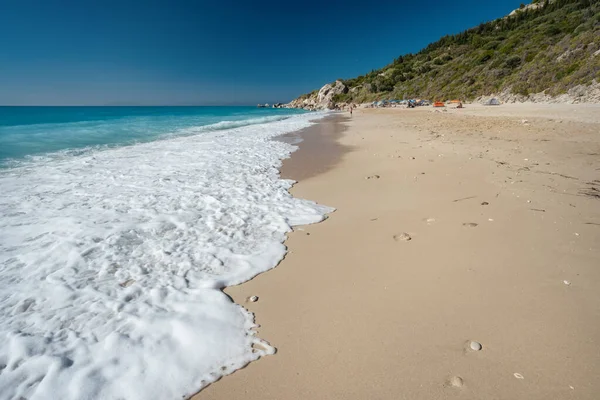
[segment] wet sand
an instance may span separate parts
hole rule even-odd
[[[299,180],[292,194],[338,208],[324,223],[296,228],[286,243],[290,251],[280,266],[242,285],[226,289],[233,299],[255,313],[260,335],[278,349],[277,354],[262,359],[206,388],[195,399],[560,399],[597,399],[600,392],[600,131],[598,107],[528,105],[492,109],[468,105],[466,109],[435,113],[431,108],[415,109],[358,110],[336,141],[345,149],[329,167],[314,167],[323,156],[310,158],[321,146],[310,146],[308,139],[284,166],[284,174]],[[257,303],[244,303],[250,295],[260,296]],[[470,341],[481,343],[481,351],[471,350]]]
[[[279,140],[298,145],[299,149],[294,152],[290,158],[284,160],[282,168],[280,169],[281,177],[285,179],[292,179],[296,181],[303,181],[314,176],[321,174],[336,166],[343,155],[350,150],[350,147],[343,145],[339,141],[347,127],[342,123],[349,118],[341,114],[334,114],[319,120],[318,124],[312,126],[305,129],[282,136]]]

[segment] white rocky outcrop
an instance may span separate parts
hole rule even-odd
[[[296,99],[286,105],[289,108],[301,108],[309,110],[315,110],[336,109],[336,104],[333,100],[334,96],[348,92],[348,87],[341,81],[339,80],[334,83],[324,85],[319,91],[308,96]]]
[[[541,2],[526,5],[522,8],[516,9],[511,12],[508,16],[513,16],[520,12],[522,12],[528,10],[535,10],[544,6],[544,2],[540,1]],[[551,0],[550,3],[554,2],[554,0]]]

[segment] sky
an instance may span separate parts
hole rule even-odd
[[[524,0],[413,0],[342,1],[334,0],[271,1],[193,0],[0,0],[0,105],[236,105],[285,102],[340,78],[351,78],[384,66],[400,55],[417,51],[446,34],[455,33],[507,14]]]

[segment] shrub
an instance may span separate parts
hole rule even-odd
[[[505,63],[505,66],[510,69],[513,69],[517,67],[521,64],[521,57],[517,56],[512,56],[508,58]]]
[[[486,50],[493,50],[497,49],[501,42],[497,40],[492,40],[484,45],[483,48]]]
[[[481,65],[482,64],[486,62],[492,58],[494,54],[494,51],[489,50],[484,52],[478,57],[478,61]]]

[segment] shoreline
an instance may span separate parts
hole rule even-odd
[[[280,172],[281,179],[291,179],[300,182],[328,171],[336,166],[344,155],[352,149],[338,143],[346,129],[344,124],[349,118],[337,113],[320,119],[310,127],[283,135],[275,139],[296,145],[298,149],[288,158],[283,160]]]
[[[280,174],[279,178],[285,180],[294,180],[294,185],[287,191],[294,197],[301,198],[293,195],[294,186],[301,181],[323,173],[335,167],[341,159],[350,149],[340,144],[339,140],[345,129],[343,123],[346,118],[342,115],[335,113],[311,121],[313,125],[272,138],[271,140],[278,141],[296,146],[298,148],[292,152],[289,157],[282,160],[279,169]],[[236,288],[242,286],[267,272],[280,267],[290,252],[289,250],[276,266],[255,276],[241,284],[224,287],[223,291],[234,304],[242,306],[253,314],[255,327],[252,331],[259,341],[255,346],[259,348],[266,346],[272,347],[274,353],[266,354],[234,371],[233,373],[244,369],[263,358],[276,354],[277,348],[260,336],[260,330],[259,317],[252,307],[258,304],[249,300],[252,295],[239,298],[232,296]],[[231,375],[231,374],[220,377],[190,397],[190,400],[201,398],[208,388],[212,386]],[[289,235],[297,231],[304,231],[305,227],[326,222],[335,209],[322,221],[314,224],[294,226],[283,244],[287,247]],[[298,158],[302,162],[297,162]]]
[[[290,193],[337,209],[325,223],[299,227],[287,236],[288,254],[278,267],[243,284],[225,289],[234,301],[255,313],[259,336],[278,349],[277,354],[255,362],[201,391],[194,399],[246,398],[250,399],[353,398],[467,398],[540,399],[571,396],[580,399],[592,399],[600,390],[595,378],[600,370],[600,354],[593,338],[600,336],[600,301],[595,294],[600,290],[600,249],[598,199],[593,196],[600,166],[594,154],[600,154],[596,110],[547,108],[537,105],[491,110],[467,105],[466,112],[392,109],[357,110],[338,141],[349,150],[332,168],[298,181]],[[300,169],[311,164],[300,148],[292,157]],[[469,341],[482,343],[482,351],[469,351]],[[259,295],[258,303],[244,303],[245,297]]]

